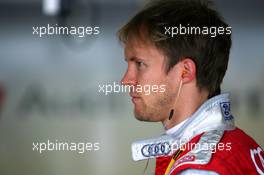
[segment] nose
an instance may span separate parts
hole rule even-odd
[[[135,73],[131,70],[127,69],[127,70],[122,79],[121,78],[121,83],[122,85],[126,85],[135,86],[137,83],[136,77],[136,73]]]

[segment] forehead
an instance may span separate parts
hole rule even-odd
[[[164,55],[162,51],[159,49],[153,44],[152,43],[140,40],[135,40],[135,39],[126,43],[125,48],[125,55],[126,59],[128,59],[132,57],[138,57],[142,59],[146,59],[150,58],[155,59],[164,59]]]

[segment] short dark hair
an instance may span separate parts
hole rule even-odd
[[[222,27],[227,28],[228,26],[218,12],[211,7],[212,3],[211,1],[192,0],[156,0],[158,1],[153,1],[148,4],[125,25],[118,31],[119,40],[125,44],[135,38],[144,40],[141,41],[147,41],[152,43],[165,54],[167,61],[167,72],[177,63],[185,58],[190,58],[196,63],[196,73],[197,85],[200,89],[204,89],[208,90],[209,94],[208,98],[220,94],[220,87],[228,65],[229,55],[231,44],[231,32],[228,34],[219,34],[213,37],[207,34],[178,35],[174,37],[170,37],[165,34],[165,26],[193,26],[202,28],[205,27],[209,28],[212,27]]]

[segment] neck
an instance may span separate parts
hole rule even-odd
[[[183,121],[192,115],[207,99],[208,95],[209,94],[205,91],[201,91],[197,89],[194,91],[188,91],[188,89],[184,89],[179,97],[178,101],[175,105],[173,109],[174,109],[174,112],[172,117],[169,121],[169,117],[170,116],[166,116],[166,119],[162,122],[166,130],[171,128],[175,126]],[[168,115],[170,114],[170,111],[168,111]]]

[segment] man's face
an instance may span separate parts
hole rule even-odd
[[[130,95],[134,104],[134,110],[135,116],[138,120],[147,121],[164,121],[168,117],[170,110],[173,105],[175,98],[178,86],[177,82],[177,76],[169,72],[167,75],[166,70],[166,59],[163,53],[154,46],[155,45],[145,43],[140,41],[129,42],[125,47],[125,59],[128,65],[126,72],[122,80],[122,84],[125,85],[134,86],[135,92],[130,91]],[[152,88],[155,87],[155,91],[150,90],[150,93],[144,92],[144,88],[143,88],[143,92],[139,89],[137,87],[148,87]],[[158,86],[158,90],[156,89]]]

